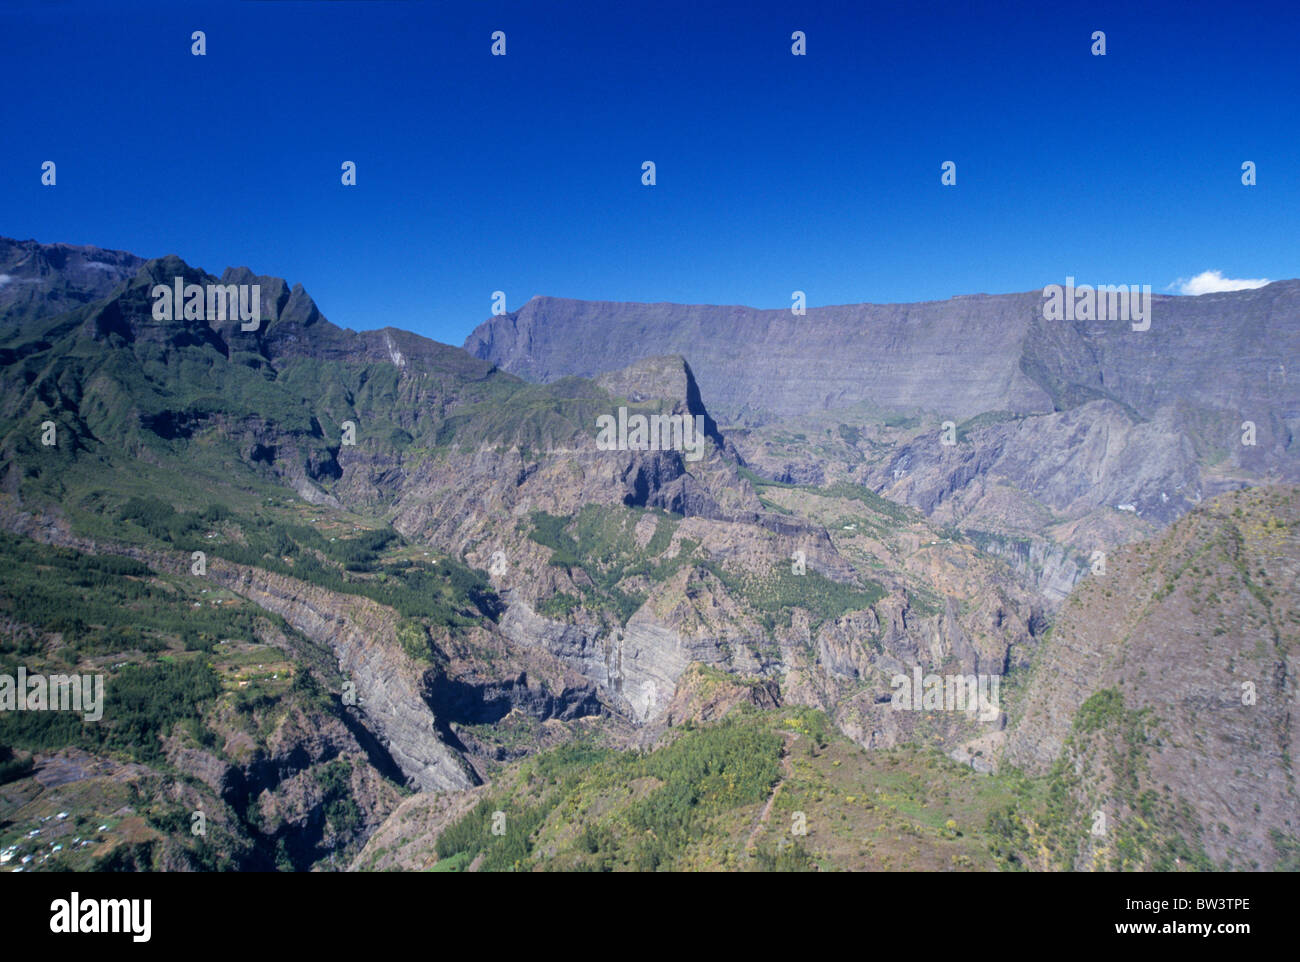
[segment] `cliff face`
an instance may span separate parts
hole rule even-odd
[[[466,788],[477,783],[477,777],[461,755],[438,738],[436,717],[424,698],[426,665],[421,665],[403,651],[396,638],[397,613],[368,599],[333,592],[278,574],[213,557],[205,575],[211,583],[228,589],[281,618],[334,657],[341,677],[355,686],[357,714],[366,728],[413,787],[428,791]],[[94,553],[121,553],[150,565],[153,569],[183,576],[189,572],[190,561],[182,555],[101,542],[71,534],[57,520],[8,511],[0,513],[3,527],[44,542]]]
[[[485,321],[466,339],[465,350],[531,380],[548,381],[567,375],[594,376],[640,358],[666,353],[683,354],[699,378],[705,403],[724,420],[794,415],[866,401],[891,410],[918,408],[962,419],[987,411],[1042,412],[1108,397],[1145,416],[1178,398],[1198,407],[1257,413],[1256,422],[1295,420],[1300,382],[1286,374],[1300,356],[1300,281],[1283,281],[1256,290],[1191,297],[1153,296],[1151,329],[1135,333],[1127,321],[1044,321],[1042,293],[960,296],[947,301],[810,308],[804,317],[782,310],[695,305],[596,302],[536,297],[517,310]]]
[[[920,519],[866,511],[861,493],[785,505],[759,495],[702,401],[702,386],[682,357],[656,355],[604,372],[598,380],[562,379],[551,385],[530,385],[467,353],[392,329],[358,334],[327,322],[301,289],[242,269],[227,270],[220,281],[261,285],[263,325],[241,332],[234,320],[153,320],[148,291],[175,276],[206,284],[218,280],[171,257],[148,262],[120,292],[56,323],[60,344],[33,341],[13,362],[40,385],[48,381],[47,355],[85,353],[75,382],[114,401],[92,404],[64,389],[48,391],[47,409],[112,472],[121,448],[160,461],[196,456],[194,488],[222,482],[234,464],[248,481],[285,483],[320,510],[377,513],[410,541],[451,553],[484,570],[504,561],[492,584],[507,602],[499,629],[484,630],[489,652],[451,652],[444,671],[402,660],[391,611],[311,588],[265,571],[213,563],[214,577],[330,649],[356,684],[368,724],[412,782],[424,788],[459,788],[471,781],[447,726],[493,723],[498,704],[542,720],[614,711],[643,724],[662,718],[688,665],[697,662],[784,685],[790,699],[837,710],[852,700],[854,718],[873,716],[891,671],[908,662],[999,673],[1032,642],[1033,603],[986,565],[971,584],[940,564],[904,577],[889,570],[901,557],[872,540],[854,544],[855,562],[840,543],[859,528],[834,519],[847,515],[881,533],[908,526],[906,554],[935,535]],[[624,407],[702,418],[708,440],[698,461],[673,450],[601,450],[595,443],[596,418]],[[951,579],[964,611],[932,596],[923,612],[911,601],[934,578]],[[9,435],[16,465],[41,418],[26,399],[13,398],[29,422]],[[863,742],[893,744],[901,729],[862,722]],[[804,557],[811,589],[791,580],[791,558]],[[337,443],[345,421],[358,425],[356,445]],[[175,373],[183,366],[198,374],[200,388]],[[157,389],[141,391],[140,371]],[[91,438],[126,438],[113,447]],[[803,514],[814,503],[825,517]]]
[[[1086,577],[1065,603],[1028,685],[1023,710],[1008,739],[1004,760],[1038,774],[1056,766],[1068,800],[1082,813],[1104,811],[1118,832],[1148,843],[1135,826],[1157,822],[1150,809],[1168,803],[1165,820],[1182,819],[1184,837],[1196,837],[1213,862],[1243,868],[1275,866],[1300,834],[1300,807],[1291,760],[1300,732],[1296,701],[1300,672],[1300,489],[1288,486],[1254,489],[1225,495],[1192,512],[1154,541],[1130,545],[1109,558],[1105,574]],[[1079,866],[1109,858],[1114,851],[1113,835],[1088,838],[1071,856]],[[1155,859],[1157,845],[1145,844],[1141,859]]]
[[[285,619],[297,630],[332,650],[338,659],[340,672],[355,685],[358,709],[367,726],[378,738],[413,786],[426,791],[464,789],[478,780],[460,755],[436,736],[436,718],[421,695],[422,669],[397,645],[395,613],[367,599],[337,595],[277,575],[216,560],[210,569],[212,579]]]
[[[1011,305],[983,296],[917,305],[859,305],[813,309],[797,318],[790,311],[695,305],[594,302],[545,297],[533,298],[517,311],[496,317],[479,326],[465,342],[465,349],[527,379],[546,381],[572,374],[591,376],[625,366],[629,361],[663,353],[683,354],[700,380],[705,404],[726,420],[790,415],[870,399],[890,408],[929,407],[939,389],[953,410],[971,414],[990,409],[989,397],[997,397],[1013,410],[1037,410],[1047,404],[1042,390],[1017,368],[1018,345],[1024,334],[1032,296],[1019,294]],[[980,344],[979,352],[962,351],[960,341]]]

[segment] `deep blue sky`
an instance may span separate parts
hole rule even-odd
[[[805,289],[810,306],[1027,290],[1074,275],[1081,282],[1167,284],[1210,269],[1243,278],[1300,276],[1300,5],[1294,3],[830,3],[490,2],[373,2],[69,3],[7,0],[0,7],[0,57],[7,85],[0,111],[0,234],[179,256],[214,273],[235,264],[302,283],[333,322],[361,330],[391,324],[456,344],[490,313],[491,291],[504,289],[511,310],[533,295],[788,307],[792,289]],[[1240,185],[1241,161],[1257,162],[1259,186]],[[207,57],[190,56],[192,30],[207,31]],[[492,30],[507,31],[507,57],[490,56]],[[1090,33],[1107,31],[1107,57],[1090,56]],[[792,30],[807,32],[808,56],[790,56]],[[42,161],[58,163],[57,187],[39,185]],[[358,163],[358,186],[340,185],[342,161]],[[957,162],[957,187],[940,186],[940,164]],[[641,161],[657,162],[658,185],[641,186]]]

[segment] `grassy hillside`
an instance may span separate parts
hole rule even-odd
[[[868,753],[838,734],[822,713],[804,709],[759,710],[742,705],[719,723],[684,725],[651,752],[620,752],[586,741],[530,758],[504,771],[471,810],[441,827],[423,851],[406,853],[408,867],[424,864],[436,871],[634,870],[779,871],[891,870],[989,870],[1005,863],[993,853],[997,838],[985,829],[992,814],[1007,806],[1021,787],[1018,779],[981,776],[933,751],[914,747]],[[379,865],[388,853],[371,845],[357,862],[363,868]],[[405,839],[428,837],[431,827],[414,820],[401,826]]]

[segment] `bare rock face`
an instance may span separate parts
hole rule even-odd
[[[671,400],[671,413],[702,417],[705,433],[720,449],[725,445],[716,423],[702,401],[700,389],[689,364],[679,355],[665,355],[646,358],[619,370],[605,373],[595,379],[598,385],[613,395],[638,402],[654,399]]]
[[[418,793],[404,800],[370,838],[350,866],[350,871],[420,871],[430,869],[438,860],[436,842],[443,830],[470,811],[487,794],[488,786],[482,786],[464,792],[436,794]]]
[[[1295,488],[1263,488],[1205,505],[1220,492],[1295,475],[1300,395],[1284,374],[1296,355],[1298,281],[1231,295],[1156,299],[1149,332],[1112,322],[1043,322],[1038,294],[958,298],[938,303],[813,309],[806,317],[736,308],[592,304],[540,298],[479,328],[464,351],[391,329],[359,333],[331,325],[301,288],[236,267],[220,280],[260,285],[264,325],[247,334],[208,320],[152,321],[148,289],[171,276],[217,281],[171,256],[148,262],[102,300],[51,319],[22,344],[0,348],[12,384],[33,384],[112,474],[123,450],[179,460],[209,444],[234,469],[283,485],[323,511],[346,510],[389,524],[413,543],[491,571],[501,616],[432,640],[428,662],[402,650],[394,610],[250,567],[213,561],[208,575],[328,649],[359,696],[354,723],[377,741],[411,785],[430,793],[464,790],[521,743],[576,722],[649,734],[677,721],[714,719],[740,704],[817,706],[864,747],[927,743],[984,770],[1004,742],[1007,761],[1043,773],[1067,759],[1074,801],[1128,819],[1166,785],[1204,827],[1237,826],[1205,843],[1215,859],[1264,866],[1276,860],[1272,831],[1295,837],[1289,754],[1294,737]],[[979,720],[957,711],[896,711],[890,679],[913,671],[1005,678],[1027,670],[1044,638],[1046,615],[1082,578],[1014,715]],[[600,450],[595,419],[623,407],[703,418],[707,443],[699,461],[672,450]],[[317,763],[351,745],[340,730],[293,723],[276,733],[268,765],[302,750]],[[303,823],[318,804],[309,779],[289,770],[260,806],[270,821]],[[94,294],[112,259],[82,252],[49,294],[61,304]],[[224,402],[204,408],[168,382],[181,360],[209,370]],[[35,431],[11,431],[8,485],[19,491]],[[192,747],[175,756],[210,787],[227,775]],[[57,254],[9,246],[10,259],[37,273]],[[1114,762],[1143,725],[1142,771]],[[524,721],[516,744],[491,743],[483,728]],[[85,361],[58,384],[48,357],[63,353]],[[152,394],[114,376],[138,367],[159,389]],[[1114,549],[1175,524],[1155,546]],[[1105,574],[1086,575],[1094,549],[1109,553]],[[338,441],[344,418],[360,425],[355,446]],[[955,444],[939,442],[943,421],[962,422]],[[1253,712],[1237,706],[1245,682],[1255,686]],[[1256,425],[1257,445],[1240,443],[1242,421]],[[418,865],[428,847],[395,860]],[[9,301],[20,324],[28,302]],[[119,413],[124,390],[138,409]]]
[[[477,783],[477,778],[461,756],[438,737],[435,717],[421,694],[423,669],[404,653],[396,641],[396,619],[393,611],[361,597],[333,593],[275,574],[215,559],[209,570],[212,579],[282,617],[302,633],[335,651],[341,672],[355,684],[358,707],[368,725],[413,785],[425,791],[462,789]]]
[[[809,309],[806,316],[793,317],[788,309],[763,311],[745,307],[597,302],[538,297],[517,310],[484,323],[466,340],[465,349],[529,379],[547,381],[570,374],[589,377],[625,366],[628,360],[666,353],[683,354],[701,381],[705,404],[731,421],[748,412],[755,416],[783,416],[870,399],[894,408],[927,407],[937,390],[945,391],[952,410],[974,414],[988,409],[990,383],[1009,409],[1030,410],[1047,403],[1043,393],[1017,366],[1018,346],[1025,329],[1025,317],[1008,324],[1008,305],[996,298],[972,297],[915,305],[862,305]],[[1035,304],[1034,295],[1017,295],[1012,309],[1023,315]],[[975,355],[957,350],[958,335],[982,346]]]
[[[1149,331],[1133,331],[1128,321],[1046,321],[1041,293],[960,296],[944,301],[888,305],[863,304],[809,309],[805,317],[788,311],[697,305],[594,302],[542,297],[482,324],[465,341],[466,350],[532,380],[548,381],[568,375],[595,376],[638,359],[671,352],[685,357],[699,378],[707,405],[731,421],[747,411],[783,416],[866,401],[897,410],[916,408],[967,418],[986,411],[1045,412],[1107,397],[1145,416],[1177,398],[1202,408],[1261,412],[1257,420],[1295,421],[1300,382],[1284,375],[1300,355],[1300,281],[1281,281],[1256,290],[1190,297],[1153,296]]]
[[[292,288],[281,278],[255,275],[248,267],[226,268],[219,281],[223,285],[255,285],[259,288],[261,321],[268,325],[273,324],[280,325],[276,336],[284,342],[324,318],[301,284],[295,284]]]
[[[281,616],[296,629],[337,657],[340,671],[356,686],[357,708],[367,727],[413,786],[428,791],[463,789],[479,781],[462,756],[442,741],[437,732],[437,720],[424,697],[424,676],[427,670],[403,652],[396,639],[397,613],[368,599],[336,593],[273,573],[213,558],[207,570],[212,581],[243,596],[265,610]],[[189,571],[186,558],[172,553],[100,544],[71,534],[53,519],[38,519],[26,513],[6,513],[0,520],[7,529],[21,532],[44,542],[89,551],[120,551],[159,570],[180,574]],[[226,775],[201,759],[191,758],[188,763],[215,788]]]
[[[1273,866],[1300,833],[1300,807],[1289,757],[1300,735],[1300,713],[1295,712],[1300,645],[1300,488],[1279,485],[1224,495],[1190,513],[1153,541],[1128,546],[1109,559],[1105,575],[1089,575],[1065,603],[1027,690],[1021,717],[1009,734],[1003,760],[1040,774],[1060,763],[1079,776],[1071,796],[1082,812],[1102,811],[1122,827],[1136,825],[1153,798],[1167,803],[1215,863],[1244,868]]]
[[[1137,421],[1116,402],[1096,400],[1066,412],[1006,422],[977,430],[956,445],[944,446],[931,434],[904,445],[871,476],[891,497],[916,506],[930,515],[952,520],[979,512],[983,489],[974,485],[1012,484],[1064,516],[1077,517],[1099,506],[1131,505],[1135,514],[1164,524],[1182,514],[1205,496],[1207,487],[1201,480],[1197,454],[1173,407],[1161,408],[1150,421]]]
[[[656,720],[667,710],[681,676],[692,663],[728,665],[733,661],[719,639],[703,633],[682,634],[643,611],[632,617],[626,626],[601,629],[553,622],[539,615],[521,600],[511,604],[501,622],[501,632],[521,647],[541,646],[599,685],[608,699],[638,723]],[[738,655],[738,664],[751,669],[754,662]]]
[[[710,722],[721,718],[738,705],[746,704],[761,708],[774,708],[780,705],[780,692],[777,683],[738,678],[734,675],[713,671],[703,665],[695,664],[679,679],[676,691],[664,719],[667,725],[679,725],[685,722]]]

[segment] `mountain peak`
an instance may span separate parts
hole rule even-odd
[[[636,402],[657,398],[674,402],[674,407],[693,416],[698,415],[704,417],[705,433],[721,447],[723,442],[715,421],[709,414],[701,398],[699,387],[688,363],[680,354],[652,356],[638,360],[621,369],[603,374],[595,379],[598,385],[612,394]]]

